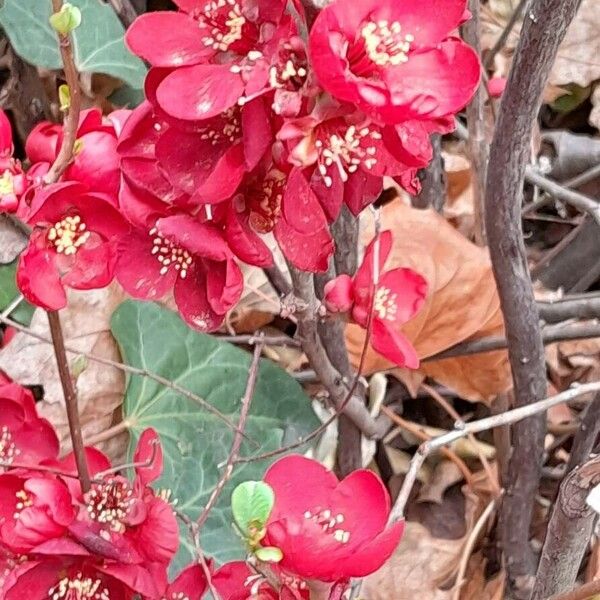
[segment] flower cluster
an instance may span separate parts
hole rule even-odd
[[[181,600],[201,600],[210,583],[223,600],[271,599],[308,600],[312,583],[346,586],[350,579],[374,572],[387,560],[397,546],[403,530],[402,522],[387,526],[391,502],[382,481],[371,472],[359,469],[341,482],[318,462],[296,455],[286,456],[272,465],[263,480],[272,491],[275,500],[260,535],[261,543],[279,552],[279,562],[261,562],[258,552],[247,561],[235,561],[215,569],[209,560],[207,574],[198,562],[191,563],[169,584],[166,571],[179,546],[179,532],[175,514],[165,495],[151,488],[162,473],[163,461],[161,446],[155,431],[147,428],[140,437],[132,460],[133,481],[122,475],[123,467],[113,467],[105,455],[92,447],[84,449],[92,484],[89,490],[82,491],[73,454],[58,460],[59,442],[52,425],[38,416],[32,394],[2,374],[0,380],[0,592],[2,600],[42,599],[63,600]]]
[[[429,163],[432,153],[429,135],[454,128],[454,115],[467,104],[479,83],[480,67],[476,53],[456,36],[457,27],[468,17],[465,0],[410,1],[370,0],[333,0],[309,26],[299,0],[175,0],[178,10],[151,12],[140,16],[125,33],[128,47],[151,65],[145,84],[146,100],[133,111],[117,111],[104,118],[97,108],[81,112],[73,158],[56,184],[51,167],[63,143],[63,128],[46,122],[37,126],[26,141],[26,153],[31,166],[26,175],[13,157],[10,125],[3,114],[0,120],[0,209],[14,211],[34,230],[18,270],[18,283],[27,300],[52,311],[66,306],[66,288],[85,289],[103,287],[115,278],[130,296],[155,301],[172,294],[182,318],[198,331],[216,331],[242,295],[243,281],[240,262],[263,268],[273,265],[272,236],[290,265],[308,272],[326,272],[335,247],[330,228],[344,205],[356,216],[379,197],[385,177],[392,178],[413,194],[419,190],[417,171]],[[407,310],[374,320],[375,338],[400,343],[389,325],[407,317]],[[363,326],[364,322],[365,299],[355,301],[352,317]],[[414,360],[388,354],[397,363],[410,365]],[[364,282],[356,282],[355,296],[365,293]],[[412,298],[417,280],[406,280]],[[381,286],[375,304],[386,303]],[[374,342],[376,349],[390,344]]]
[[[67,600],[132,600],[137,593],[146,600],[159,600],[168,591],[167,568],[178,547],[179,531],[172,507],[149,487],[162,472],[162,452],[155,432],[147,429],[141,436],[134,459],[135,477],[132,483],[114,469],[106,456],[93,448],[86,448],[86,456],[92,480],[91,489],[84,493],[77,478],[74,455],[58,460],[59,443],[55,431],[49,423],[37,415],[33,398],[29,391],[1,376],[0,392],[0,597],[4,600],[40,599]]]

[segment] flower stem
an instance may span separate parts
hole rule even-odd
[[[47,311],[49,324],[58,370],[65,400],[71,440],[81,486],[84,493],[90,489],[90,480],[78,411],[77,399],[70,373],[67,359],[63,333],[58,311]]]

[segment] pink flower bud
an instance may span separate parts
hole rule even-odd
[[[352,307],[354,301],[353,292],[353,282],[351,277],[345,273],[326,283],[324,290],[324,301],[327,308],[330,312],[339,313],[344,313],[349,311]]]

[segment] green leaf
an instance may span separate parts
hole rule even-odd
[[[67,35],[74,31],[81,23],[82,17],[79,8],[69,3],[64,3],[59,12],[53,13],[49,18],[50,25],[58,33],[62,35]]]
[[[128,51],[124,43],[124,29],[112,7],[100,0],[71,0],[71,4],[80,10],[82,19],[80,26],[72,32],[75,63],[79,71],[84,72],[108,74],[121,79],[136,89],[142,89],[146,70],[144,63]],[[62,65],[57,36],[49,21],[52,11],[52,3],[48,0],[4,0],[0,13],[0,22],[16,52],[25,60],[35,65],[49,69],[61,69]]]
[[[0,312],[4,311],[20,293],[16,285],[15,276],[17,264],[17,259],[11,263],[6,265],[0,265]],[[10,318],[24,325],[29,325],[35,308],[25,301],[22,301],[16,309],[11,313]]]
[[[261,529],[265,526],[274,504],[274,493],[271,487],[267,484],[261,481],[246,481],[236,487],[233,492],[231,498],[231,506],[234,518],[236,523],[240,529],[247,537],[251,537],[250,527]]]
[[[280,548],[271,546],[264,547],[258,548],[255,552],[256,557],[261,561],[265,562],[276,563],[281,561],[283,557],[283,554]]]
[[[237,422],[251,359],[248,353],[212,337],[195,332],[185,325],[175,313],[153,304],[128,301],[121,305],[113,315],[112,330],[120,346],[123,358],[128,364],[155,372],[197,394]],[[232,431],[218,418],[172,390],[147,378],[132,376],[129,380],[124,403],[125,418],[130,425],[130,456],[142,431],[148,427],[154,427],[160,435],[164,453],[164,473],[157,487],[171,489],[178,509],[196,519],[202,511],[222,474],[218,466],[227,460],[233,437]],[[260,444],[260,449],[244,439],[241,456],[270,451],[292,442],[317,428],[319,423],[312,410],[310,401],[296,381],[283,370],[267,359],[262,359],[245,431],[247,436]],[[232,524],[231,491],[242,481],[261,480],[269,461],[238,464],[202,530],[201,541],[203,549],[219,562],[244,558],[244,545]],[[191,548],[188,532],[182,527],[182,548],[172,568],[174,572],[191,559]]]

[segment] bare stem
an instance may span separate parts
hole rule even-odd
[[[77,138],[77,132],[81,107],[81,93],[78,74],[74,59],[71,35],[59,35],[59,44],[65,77],[70,93],[70,104],[63,128],[63,140],[57,157],[44,179],[46,183],[56,183],[69,165],[73,157],[74,146]],[[52,0],[53,11],[59,13],[63,5],[63,0]]]
[[[519,407],[526,407],[547,393],[544,348],[538,312],[528,267],[521,225],[522,192],[532,133],[541,103],[542,92],[560,44],[578,7],[578,0],[531,0],[507,85],[503,96],[493,141],[490,150],[485,203],[485,222],[493,268],[507,331],[508,349],[514,384],[515,403]],[[512,590],[526,593],[532,587],[535,564],[529,541],[529,534],[535,495],[539,486],[545,429],[545,416],[536,413],[535,417],[514,427],[513,446],[505,497],[501,507],[499,528],[511,595]]]
[[[90,477],[87,463],[78,410],[77,398],[69,370],[60,318],[57,311],[47,311],[48,318],[58,370],[65,399],[70,435],[81,486],[84,493],[90,490]]]
[[[600,593],[600,580],[596,580],[581,586],[569,592],[553,596],[548,600],[589,600],[597,594]]]
[[[600,381],[586,384],[579,385],[554,396],[502,413],[467,423],[461,423],[459,428],[443,434],[420,445],[412,460],[401,489],[390,516],[390,523],[403,518],[405,507],[417,477],[419,470],[429,455],[438,450],[452,443],[469,435],[517,422],[537,414],[542,413],[559,404],[572,401],[585,395],[600,391]]]

